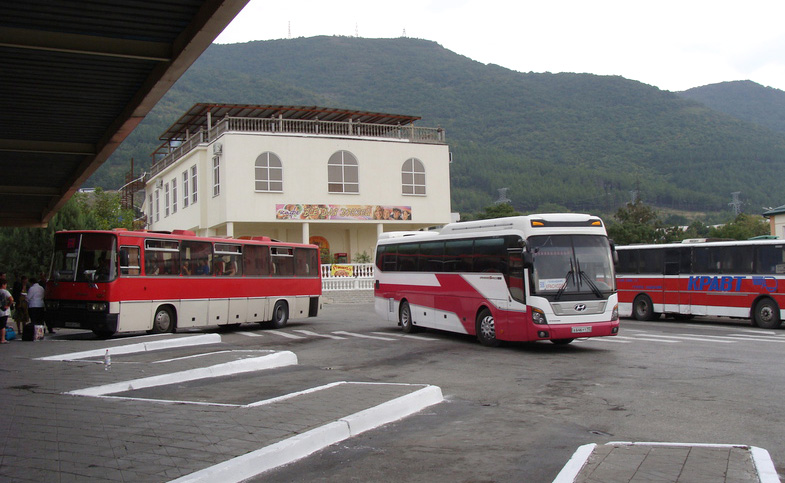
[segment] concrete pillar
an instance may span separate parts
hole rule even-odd
[[[226,225],[226,236],[229,237],[234,237],[234,235],[233,222],[227,222]]]
[[[309,223],[303,223],[302,226],[302,243],[305,244],[309,243],[310,233],[309,227]]]

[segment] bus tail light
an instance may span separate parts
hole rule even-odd
[[[612,309],[611,321],[617,321],[619,320],[618,309],[618,304],[614,306],[613,311]]]
[[[543,311],[539,309],[533,307],[532,312],[532,319],[534,324],[541,325],[547,324],[547,320],[545,315]]]

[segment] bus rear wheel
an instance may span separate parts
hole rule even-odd
[[[759,327],[767,329],[775,329],[780,327],[781,323],[779,312],[779,308],[773,300],[769,299],[763,299],[758,302],[755,307],[753,317],[753,322]]]
[[[168,307],[159,307],[156,312],[154,317],[152,330],[149,333],[165,333],[174,332],[174,317],[171,311]]]
[[[399,324],[403,332],[408,333],[412,333],[415,329],[412,318],[411,313],[411,309],[407,301],[402,301],[399,312]]]
[[[289,313],[288,304],[284,301],[280,300],[275,303],[272,313],[272,318],[267,324],[267,328],[273,328],[278,329],[282,328],[286,325],[288,321]]]
[[[640,321],[650,321],[658,318],[660,314],[654,313],[653,306],[651,299],[646,294],[641,294],[634,299],[633,306],[633,314],[636,319]]]
[[[476,324],[476,334],[479,341],[482,345],[493,347],[497,347],[500,343],[495,334],[495,323],[494,318],[489,309],[485,308],[478,313]]]

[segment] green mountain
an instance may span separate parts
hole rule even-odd
[[[725,82],[694,88],[678,93],[680,97],[700,102],[711,109],[731,115],[745,121],[759,124],[777,132],[785,133],[785,93],[778,89],[763,86],[748,80],[742,81]]]
[[[516,209],[524,212],[559,209],[609,213],[630,199],[630,191],[638,190],[643,201],[658,207],[694,211],[718,212],[727,210],[731,192],[741,191],[747,212],[758,213],[761,207],[781,204],[785,198],[785,136],[773,129],[729,115],[674,93],[620,77],[583,74],[520,73],[499,66],[482,64],[447,50],[434,42],[409,38],[371,39],[348,37],[316,37],[211,46],[178,82],[91,181],[103,187],[118,187],[132,157],[137,165],[149,166],[149,155],[158,144],[157,137],[195,102],[302,105],[312,105],[423,116],[417,125],[444,127],[453,153],[451,171],[454,211],[477,211],[496,200],[499,188],[509,188],[507,195]],[[779,99],[785,99],[785,92],[775,91]]]

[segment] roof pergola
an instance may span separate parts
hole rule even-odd
[[[404,115],[380,113],[313,106],[248,105],[236,104],[223,104],[197,103],[192,107],[163,133],[159,139],[163,141],[183,141],[201,129],[206,129],[224,117],[257,118],[275,118],[305,120],[319,120],[323,121],[356,122],[389,125],[407,125],[421,119],[421,117]]]

